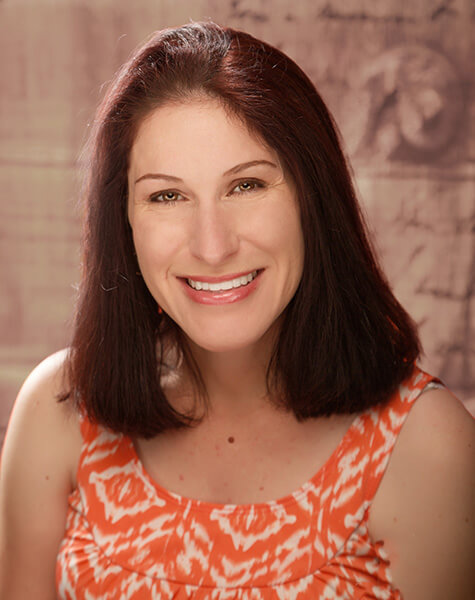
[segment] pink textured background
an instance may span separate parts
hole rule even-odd
[[[281,48],[302,65],[318,87],[336,117],[353,164],[357,186],[384,265],[396,294],[419,324],[426,353],[422,366],[443,378],[464,402],[475,398],[474,316],[475,312],[475,163],[473,46],[475,11],[470,0],[401,2],[365,0],[232,0],[61,0],[1,0],[0,7],[1,86],[0,105],[0,283],[0,444],[14,398],[24,377],[41,358],[67,344],[78,271],[79,211],[77,205],[77,161],[87,128],[106,82],[135,46],[153,30],[206,18],[248,31]]]

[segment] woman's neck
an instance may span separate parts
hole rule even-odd
[[[190,349],[199,368],[208,394],[209,402],[209,416],[218,419],[233,419],[251,415],[264,409],[271,409],[272,405],[268,393],[266,376],[275,338],[271,331],[252,346],[223,352],[212,352],[199,347],[190,342]]]

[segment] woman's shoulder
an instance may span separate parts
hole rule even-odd
[[[78,412],[69,400],[58,402],[59,397],[68,389],[67,373],[65,366],[68,351],[64,349],[49,356],[33,369],[23,384],[15,401],[7,429],[2,459],[2,463],[11,457],[11,451],[19,449],[27,450],[25,440],[28,440],[28,449],[36,447],[36,451],[43,455],[45,460],[54,455],[59,469],[64,461],[73,460],[80,448],[80,433]],[[74,465],[70,464],[71,474],[74,478]]]
[[[67,385],[67,380],[65,367],[69,349],[65,348],[50,355],[40,362],[30,373],[26,379],[20,391],[19,397],[22,397],[22,392],[33,388],[37,391],[50,391],[54,393],[59,393],[62,389],[64,385]]]
[[[2,451],[0,471],[0,597],[50,597],[54,584],[55,560],[65,528],[69,495],[74,487],[75,467],[78,463],[81,445],[79,423],[76,412],[68,402],[58,402],[58,397],[68,384],[65,375],[65,351],[50,356],[34,369],[21,388],[12,411]]]
[[[21,414],[29,423],[30,419],[36,423],[38,418],[42,424],[43,419],[56,419],[61,426],[65,422],[78,422],[78,412],[70,401],[59,402],[59,398],[67,392],[69,384],[67,375],[66,362],[68,354],[68,349],[63,349],[47,357],[34,368],[23,383],[14,405],[12,415]]]
[[[369,522],[371,534],[376,540],[383,539],[389,556],[394,582],[405,598],[432,599],[451,597],[468,598],[473,591],[473,576],[470,563],[475,550],[473,524],[475,477],[475,421],[460,401],[446,389],[429,389],[417,397],[398,436],[388,467],[373,501]]]

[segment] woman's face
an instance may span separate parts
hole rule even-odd
[[[276,154],[265,146],[236,118],[230,116],[216,100],[197,99],[182,103],[166,105],[155,110],[142,121],[132,147],[128,177],[129,191],[128,214],[141,273],[149,290],[160,306],[181,328],[190,339],[205,350],[218,352],[244,348],[256,343],[271,328],[294,295],[302,275],[304,248],[297,201],[292,183],[283,171]]]

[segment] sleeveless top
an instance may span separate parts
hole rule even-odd
[[[56,581],[57,597],[62,600],[146,600],[151,599],[200,600],[256,600],[401,599],[401,593],[392,585],[390,567],[382,540],[373,540],[367,527],[371,503],[388,463],[399,432],[415,400],[434,378],[417,368],[386,404],[371,408],[358,415],[327,462],[311,479],[290,495],[274,501],[245,505],[217,504],[186,498],[162,488],[151,479],[139,459],[130,438],[107,430],[83,418],[81,422],[83,445],[77,476],[77,487],[70,495],[65,535],[57,557]]]

